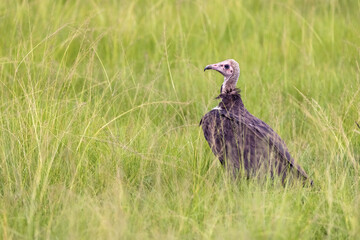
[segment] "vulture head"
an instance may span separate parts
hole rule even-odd
[[[240,70],[239,65],[236,61],[232,59],[229,59],[218,63],[207,65],[204,69],[204,71],[212,69],[217,71],[223,75],[224,77],[224,82],[222,85],[221,92],[224,93],[228,91],[230,91],[236,88],[236,84],[238,80],[240,74]]]

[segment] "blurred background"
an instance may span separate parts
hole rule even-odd
[[[360,1],[300,1],[235,1],[167,0],[141,1],[95,1],[5,0],[0,2],[0,187],[1,235],[3,239],[120,239],[158,238],[175,239],[238,239],[357,238],[360,234],[360,195],[359,188],[360,130],[355,123],[360,121]],[[246,108],[254,115],[268,123],[286,142],[290,152],[315,182],[315,188],[282,187],[270,182],[263,185],[251,180],[231,181],[209,148],[198,125],[201,117],[219,103],[215,98],[224,79],[216,72],[203,73],[203,66],[230,58],[239,62],[241,73],[238,83]]]

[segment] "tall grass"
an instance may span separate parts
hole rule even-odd
[[[360,1],[349,1],[231,1],[158,1],[97,1],[6,0],[0,2],[0,235],[2,239],[257,239],[269,238],[278,239],[334,238],[353,239],[360,237],[360,131],[355,124],[360,118]],[[203,66],[232,57],[239,62],[242,72],[238,83],[247,109],[273,127],[286,142],[292,155],[314,180],[314,188],[280,187],[271,183],[261,184],[254,181],[230,181],[209,148],[198,125],[202,116],[217,104],[217,96],[222,79],[217,73],[202,73]]]

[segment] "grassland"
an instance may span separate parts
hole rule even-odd
[[[0,4],[0,238],[5,239],[262,239],[355,239],[360,237],[360,131],[354,123],[360,119],[360,1],[295,1],[221,1],[174,1],[157,0],[151,1],[102,1],[2,0]],[[235,182],[230,180],[208,146],[198,125],[202,115],[217,104],[216,98],[222,79],[217,73],[202,73],[203,66],[232,57],[239,62],[242,72],[238,83],[247,109],[273,127],[287,143],[290,152],[316,183],[314,188],[283,187],[269,183],[261,184],[251,180]]]

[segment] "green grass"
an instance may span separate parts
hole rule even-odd
[[[355,239],[360,237],[360,131],[354,123],[360,119],[360,5],[359,0],[345,1],[274,1],[199,1],[139,1],[101,1],[3,0],[0,6],[0,239],[290,239]],[[203,66],[229,58],[237,59],[242,70],[239,82],[244,102],[249,111],[269,124],[285,140],[292,155],[314,180],[314,188],[286,187],[253,181],[231,181],[209,148],[198,125],[202,116],[217,104],[216,98],[223,78],[216,72],[203,73]]]

